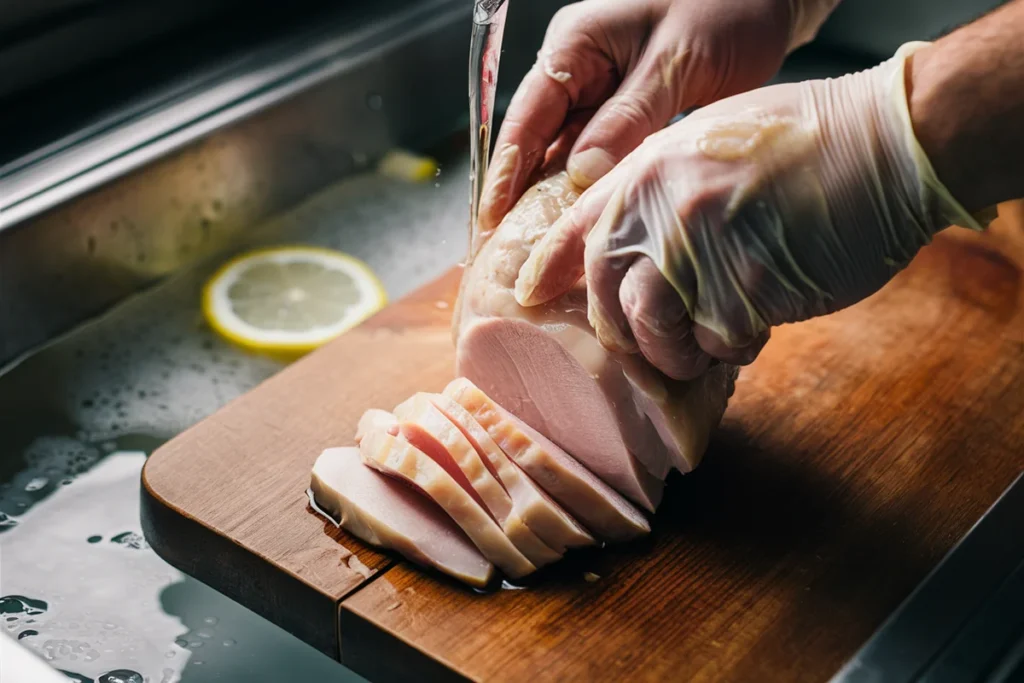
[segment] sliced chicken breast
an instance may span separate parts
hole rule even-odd
[[[618,541],[629,539],[648,533],[651,527],[644,515],[614,490],[555,444],[496,403],[468,379],[458,378],[448,385],[443,393],[462,406],[483,427],[494,442],[552,497],[584,524],[589,531],[607,540]]]
[[[357,448],[329,448],[319,456],[312,470],[311,489],[318,505],[340,523],[345,530],[372,545],[396,551],[411,561],[440,571],[472,586],[483,587],[493,578],[494,565],[487,561],[466,535],[441,508],[411,488],[364,465]]]
[[[452,423],[458,427],[481,456],[489,462],[513,501],[513,509],[532,531],[547,545],[559,554],[571,548],[588,546],[596,543],[594,537],[553,500],[502,451],[481,425],[458,403],[448,396],[434,393],[430,398]]]
[[[458,427],[453,424],[433,403],[429,394],[418,393],[395,408],[394,415],[397,419],[399,431],[405,440],[438,462],[454,461],[464,476],[460,483],[471,488],[514,545],[538,568],[561,558],[561,553],[556,552],[537,537],[514,509],[512,499],[473,446]]]
[[[453,476],[454,472],[461,472],[450,457],[442,464],[408,442],[399,432],[398,422],[393,417],[390,425],[381,410],[361,419],[359,433],[359,452],[365,464],[383,473],[406,482],[425,494],[442,508],[473,542],[484,556],[510,577],[518,578],[534,572],[535,567],[512,542],[471,493],[468,484],[461,484]]]
[[[480,457],[458,428],[454,426],[432,402],[429,395],[421,392],[395,407],[393,414],[398,421],[403,436],[421,450],[429,453],[428,448],[444,450],[455,462],[485,506],[496,520],[504,519],[512,509],[512,502],[507,492],[488,465]]]

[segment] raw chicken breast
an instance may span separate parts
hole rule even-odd
[[[440,463],[450,459],[458,466],[465,478],[464,486],[468,485],[476,493],[479,500],[496,521],[515,546],[538,568],[561,558],[561,554],[544,544],[531,530],[514,509],[510,496],[466,437],[433,403],[429,394],[418,393],[395,408],[394,415],[398,420],[399,431],[405,440]]]
[[[621,541],[648,533],[650,529],[648,522],[642,513],[560,448],[499,405],[466,378],[455,379],[446,388],[443,393],[462,406],[487,433],[494,442],[551,496],[568,510],[592,532],[608,540]]]
[[[472,586],[483,587],[493,578],[494,566],[486,560],[468,538],[441,509],[416,491],[364,465],[357,448],[334,448],[323,451],[312,469],[311,489],[318,505],[340,523],[345,530],[372,545],[395,550],[412,561],[438,570]]]
[[[512,462],[477,421],[459,404],[449,397],[441,394],[435,394],[430,396],[437,407],[459,428],[481,456],[489,462],[512,499],[513,509],[542,541],[558,553],[563,553],[569,548],[593,545],[596,540],[584,529]]]
[[[586,289],[583,283],[559,299],[539,307],[523,308],[514,300],[513,289],[520,268],[541,236],[580,193],[563,172],[540,182],[527,191],[478,253],[464,275],[455,317],[458,374],[469,378],[493,400],[562,447],[610,486],[652,512],[661,500],[664,478],[673,467],[687,473],[701,460],[710,432],[721,419],[737,370],[721,364],[693,382],[673,382],[650,366],[641,355],[610,353],[600,345],[587,319]]]
[[[360,456],[365,464],[383,473],[407,482],[438,504],[469,537],[485,557],[512,578],[518,578],[534,572],[535,567],[516,547],[478,501],[467,481],[461,484],[455,477],[466,479],[450,456],[445,459],[437,452],[429,455],[411,444],[399,433],[398,420],[383,411],[370,411],[361,419],[358,432]],[[440,455],[444,462],[436,462],[430,455]]]

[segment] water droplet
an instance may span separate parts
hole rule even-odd
[[[16,519],[9,516],[6,513],[0,512],[0,530],[17,526],[18,523]]]
[[[23,631],[18,634],[18,639],[20,640],[29,637],[38,635],[38,631],[30,629],[26,629],[28,630]]]
[[[188,642],[183,638],[179,638],[175,639],[175,644],[182,648],[187,648],[188,644]]]
[[[142,535],[132,531],[127,531],[116,535],[111,538],[109,542],[117,544],[130,549],[147,549],[150,547]]]
[[[102,536],[98,535],[94,535],[87,538],[87,542],[91,544],[94,544],[99,542],[102,541]]]
[[[45,601],[29,598],[19,595],[9,595],[0,597],[0,614],[14,614],[37,615],[41,614],[47,611],[48,605]]]
[[[144,677],[139,673],[135,671],[126,669],[117,669],[101,675],[97,680],[97,683],[144,683]]]
[[[367,94],[366,103],[368,108],[372,111],[381,111],[383,104],[383,98],[379,94],[371,92]]]
[[[231,647],[235,645],[236,645],[236,641],[232,639],[227,639],[223,641],[223,646],[226,647]]]
[[[212,616],[204,618],[204,623],[213,626],[217,625],[219,621],[217,617]]]
[[[197,630],[196,634],[199,638],[208,639],[212,639],[212,633],[206,629],[202,629],[198,631]]]
[[[447,301],[439,300],[434,304],[437,309],[444,310],[449,309],[450,305]]]

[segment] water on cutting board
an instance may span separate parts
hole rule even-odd
[[[201,286],[226,256],[178,274],[51,344],[0,375],[0,621],[5,631],[74,679],[163,683],[217,681],[360,680],[337,664],[256,615],[164,563],[146,544],[139,525],[139,476],[144,459],[153,449],[282,368],[280,362],[242,351],[221,340],[205,326],[199,308]],[[449,145],[438,157],[441,171],[432,183],[412,184],[367,173],[347,179],[254,231],[245,247],[282,243],[304,243],[340,249],[365,260],[378,273],[393,300],[446,271],[466,254],[468,157],[462,147]]]

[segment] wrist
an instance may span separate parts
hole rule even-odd
[[[974,212],[995,202],[988,195],[987,168],[976,165],[979,160],[975,155],[965,153],[964,145],[970,145],[971,117],[975,114],[965,102],[955,100],[960,95],[951,81],[951,74],[955,66],[949,63],[943,51],[932,44],[910,56],[904,73],[908,107],[915,137],[932,165],[938,178],[961,203],[968,212]]]
[[[1003,201],[1024,196],[1024,96],[1024,54],[1018,33],[1024,19],[1024,2],[1015,2],[911,55],[906,70],[907,102],[915,135],[939,178],[968,211],[974,213]]]

